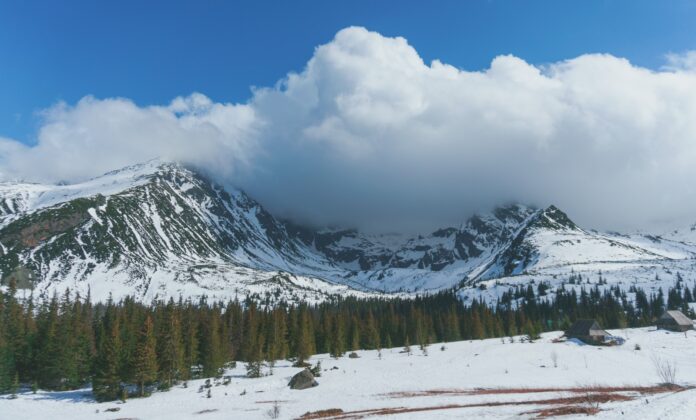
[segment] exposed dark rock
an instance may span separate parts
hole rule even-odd
[[[292,377],[288,385],[291,389],[300,390],[311,388],[319,385],[314,376],[308,368],[306,368],[301,371]]]

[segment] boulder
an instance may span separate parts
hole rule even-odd
[[[352,359],[357,358],[359,358],[359,355],[357,353],[353,352],[351,352],[348,357]]]
[[[318,384],[314,376],[309,369],[305,368],[305,369],[301,371],[292,377],[288,385],[292,389],[301,390],[313,387],[318,386]]]

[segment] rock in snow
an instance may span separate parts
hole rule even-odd
[[[311,388],[319,385],[314,376],[308,368],[304,369],[292,377],[288,385],[291,389],[300,390]]]

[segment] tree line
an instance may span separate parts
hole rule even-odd
[[[144,396],[155,388],[164,389],[193,378],[219,377],[231,361],[246,362],[248,377],[272,373],[274,361],[288,359],[303,367],[312,354],[328,353],[333,357],[340,357],[352,350],[418,346],[425,350],[430,343],[524,335],[533,340],[542,331],[566,330],[576,318],[595,318],[606,328],[638,327],[652,324],[666,308],[681,309],[694,316],[688,306],[696,294],[680,278],[665,296],[661,290],[651,295],[634,286],[627,292],[617,287],[560,287],[551,293],[547,283],[509,289],[492,305],[480,300],[464,303],[453,290],[410,299],[335,297],[316,305],[290,305],[282,303],[270,307],[253,297],[225,302],[183,299],[142,303],[131,297],[94,304],[89,297],[67,292],[47,299],[18,298],[14,283],[4,293],[0,292],[0,392],[15,392],[21,386],[35,389],[60,390],[74,389],[90,383],[97,400],[110,400],[135,395]]]

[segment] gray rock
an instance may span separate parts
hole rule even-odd
[[[319,386],[313,375],[309,369],[305,368],[305,369],[293,376],[288,385],[291,389],[300,390],[307,389],[312,387]]]

